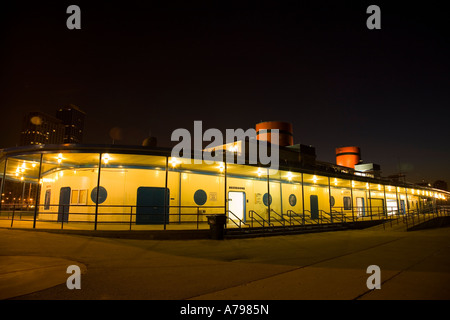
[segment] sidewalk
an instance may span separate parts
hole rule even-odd
[[[209,299],[213,300],[246,299],[281,299],[285,300],[316,299],[450,299],[450,227],[412,232],[404,232],[384,230],[358,230],[220,241],[208,240],[136,240],[92,237],[6,229],[0,229],[0,298],[24,299]],[[66,269],[71,263],[82,267],[81,290],[68,290],[65,283],[68,276]],[[369,276],[366,272],[368,265],[378,265],[381,270],[381,289],[372,291],[367,288],[366,281]]]

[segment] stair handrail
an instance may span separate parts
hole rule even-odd
[[[271,213],[275,213],[279,218],[280,216],[281,221],[276,218],[272,216],[270,217],[272,218],[276,221],[283,225],[284,228],[285,226],[285,222],[286,220],[279,214],[275,211],[276,210],[271,209]]]
[[[320,214],[321,212],[320,216],[323,224],[323,219],[325,219],[326,220],[330,222],[328,223],[332,223],[332,218],[331,214],[323,210],[319,210]],[[329,219],[325,217],[325,218],[323,217],[323,213],[324,213],[330,217],[330,219]]]
[[[230,213],[239,221],[239,225],[232,219],[228,216],[227,215],[227,219],[231,220],[240,230],[242,228],[242,224],[249,226],[249,225],[234,214],[231,210],[228,210],[225,212]]]
[[[297,219],[292,217],[292,214],[296,214],[294,215],[299,216],[301,215],[299,214],[294,211],[290,209],[288,210],[287,211],[287,215],[289,216],[290,220],[294,219],[294,221],[296,221],[303,225],[304,224],[304,220],[302,216],[302,221],[298,220]],[[290,221],[290,225],[292,225],[292,221]]]
[[[305,211],[304,209],[303,219],[304,221],[308,220],[310,222],[314,222],[316,224],[320,224],[320,219],[312,219],[311,216],[311,211],[306,209]],[[304,213],[307,212],[309,212],[309,215],[308,216]],[[305,218],[308,217],[308,219]]]
[[[253,226],[253,222],[254,220],[260,224],[263,228],[265,228],[265,224],[266,222],[269,227],[270,225],[270,223],[261,216],[255,211],[253,210],[249,210],[249,214],[252,220],[252,228]],[[258,220],[254,219],[253,215],[256,214],[262,221],[262,223]]]

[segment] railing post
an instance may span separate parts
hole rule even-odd
[[[36,193],[35,206],[33,224],[33,229],[35,229],[36,225],[37,214],[38,210],[38,200],[40,197],[41,186],[40,182],[42,169],[43,155],[41,152],[40,159],[38,176],[38,180]],[[30,192],[31,190],[31,182],[30,184]]]
[[[12,218],[11,221],[11,229],[13,225],[14,216],[15,212],[15,204],[13,204]]]
[[[2,210],[2,204],[1,200],[2,200],[3,189],[4,189],[6,173],[7,163],[8,158],[6,156],[5,160],[5,164],[3,169],[2,180],[0,187],[0,213]],[[8,216],[9,218],[9,214],[8,212]]]
[[[329,199],[330,215],[331,223],[333,223],[332,207],[331,194],[330,178],[328,175],[328,183]]]
[[[95,211],[95,215],[94,230],[97,230],[98,210],[99,195],[100,191],[99,189],[100,187],[101,167],[102,155],[104,153],[99,153],[98,171],[97,184],[96,204]]]
[[[133,210],[133,206],[130,206],[130,226],[129,224],[130,230],[129,228],[130,232],[132,228],[132,220]]]
[[[65,217],[65,205],[62,205],[62,209],[61,224],[61,229],[63,229],[63,225]]]
[[[304,187],[303,172],[301,174],[302,193],[302,208],[303,214],[302,221],[303,227],[305,224],[305,213],[304,196]]]
[[[197,231],[199,228],[199,207],[197,207]]]

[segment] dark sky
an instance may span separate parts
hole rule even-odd
[[[363,161],[380,164],[384,176],[403,171],[411,182],[443,180],[450,182],[449,111],[450,104],[448,12],[444,11],[439,2],[429,1],[419,4],[409,1],[258,1],[165,1],[148,1],[60,1],[56,2],[40,1],[3,4],[0,11],[0,102],[1,110],[0,147],[15,146],[19,141],[22,117],[28,112],[37,110],[53,114],[58,107],[72,103],[87,111],[85,143],[111,143],[110,129],[119,127],[122,135],[115,143],[140,145],[150,132],[157,137],[159,146],[171,146],[170,135],[177,128],[193,129],[193,120],[202,120],[204,129],[251,128],[260,120],[280,120],[292,122],[294,129],[294,142],[316,146],[317,159],[335,163],[335,147],[356,145],[361,147]],[[66,9],[72,3],[81,7],[81,30],[68,30]],[[374,3],[381,8],[381,30],[368,30],[366,8]]]

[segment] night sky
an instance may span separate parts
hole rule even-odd
[[[448,15],[439,2],[383,1],[258,1],[166,1],[148,1],[60,1],[53,3],[45,1],[2,3],[0,10],[0,103],[1,109],[0,148],[18,145],[23,116],[29,111],[41,111],[54,115],[57,108],[71,103],[77,105],[87,113],[84,143],[111,144],[113,131],[116,144],[139,145],[150,134],[157,137],[159,146],[171,146],[170,136],[173,130],[184,127],[193,132],[193,120],[203,120],[203,129],[253,128],[257,122],[271,120],[290,121],[294,127],[294,142],[315,146],[318,160],[335,163],[335,147],[359,145],[364,162],[380,163],[383,176],[402,172],[410,182],[444,180],[450,183],[449,111],[450,103],[450,61]],[[367,6],[375,4],[381,8],[381,30],[370,30],[366,28]],[[76,3],[81,9],[81,30],[68,30],[66,7]]]

